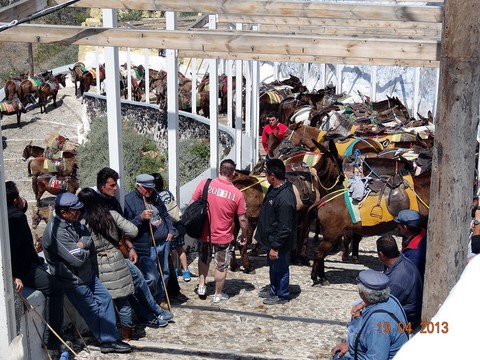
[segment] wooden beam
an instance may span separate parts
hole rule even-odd
[[[251,1],[227,0],[198,0],[194,1],[188,0],[138,0],[134,1],[116,0],[81,0],[71,6],[91,8],[105,8],[139,10],[175,11],[180,12],[196,12],[210,14],[250,14],[274,16],[293,16],[311,18],[333,18],[359,20],[410,21],[432,22],[437,23],[443,20],[443,8],[439,6],[388,5],[366,4],[325,3],[306,1],[302,2],[288,1],[267,1],[263,0]]]
[[[210,51],[206,52],[179,50],[179,57],[204,59],[209,58],[240,60],[253,60],[262,61],[285,62],[314,63],[341,64],[348,65],[393,66],[429,67],[439,67],[440,60],[421,60],[411,59],[405,60],[395,59],[377,58],[373,57],[369,58],[339,57],[331,57],[319,55],[317,56],[295,55],[266,54],[259,52],[254,54],[222,52],[214,52]]]
[[[437,119],[435,123],[435,144],[433,150],[432,177],[430,192],[430,209],[429,216],[427,253],[422,320],[429,321],[436,314],[439,307],[445,300],[460,277],[466,265],[469,225],[471,220],[470,213],[474,192],[473,185],[475,165],[475,148],[477,144],[477,132],[479,123],[480,93],[480,68],[477,63],[480,56],[479,42],[480,38],[480,2],[477,0],[449,1],[445,5],[445,23],[443,41],[441,52],[441,65]],[[447,318],[439,321],[454,321]]]
[[[128,47],[165,48],[203,52],[243,53],[248,54],[253,58],[259,53],[310,57],[314,56],[337,57],[346,59],[351,58],[365,58],[394,59],[402,61],[410,60],[439,61],[440,42],[428,40],[423,41],[399,39],[385,39],[296,35],[275,35],[258,32],[233,31],[229,32],[221,31],[185,31],[143,30],[116,28],[90,28],[71,26],[22,24],[14,29],[10,29],[0,32],[0,41],[14,42],[108,46]]]
[[[22,0],[7,6],[0,8],[0,22],[9,22],[13,20],[18,20],[30,16],[35,13],[48,7],[47,0]]]
[[[365,37],[365,36],[379,38],[400,38],[411,39],[416,38],[418,39],[441,40],[441,32],[436,30],[430,30],[407,28],[409,29],[394,28],[371,28],[359,27],[329,26],[306,26],[272,25],[265,25],[263,24],[259,26],[260,31],[275,34],[292,34],[299,35],[301,34],[338,36]],[[225,23],[220,23],[219,28],[233,28],[233,24],[229,23],[230,26],[227,27]],[[248,24],[251,26],[254,24]]]

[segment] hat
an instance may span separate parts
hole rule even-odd
[[[154,177],[148,174],[141,174],[136,177],[136,182],[146,188],[155,188]]]
[[[388,276],[380,272],[372,270],[364,270],[359,273],[356,279],[358,283],[362,284],[369,289],[374,290],[382,290],[388,287],[389,280]]]
[[[414,210],[402,210],[394,220],[395,222],[408,226],[416,226],[420,225],[421,221],[421,218],[420,213]]]
[[[55,200],[55,205],[56,207],[60,207],[74,209],[79,209],[83,207],[83,204],[75,194],[69,192],[65,192],[58,195]]]

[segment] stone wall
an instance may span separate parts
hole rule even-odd
[[[136,103],[128,101],[122,101],[121,112],[123,119],[133,124],[135,129],[141,134],[150,137],[156,144],[160,151],[168,148],[168,133],[167,114],[159,110],[157,105],[141,103]],[[209,121],[199,116],[182,112],[179,116],[179,135],[180,139],[190,139],[195,138],[210,140]],[[87,118],[90,123],[98,116],[100,112],[106,112],[106,101],[104,97],[91,94],[86,94],[84,98],[86,109]],[[232,134],[225,130],[219,129],[219,138],[218,136],[220,159],[228,155],[233,147],[234,141]]]

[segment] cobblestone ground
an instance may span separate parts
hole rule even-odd
[[[340,253],[329,256],[325,264],[331,286],[311,286],[310,267],[291,266],[291,284],[296,293],[288,304],[273,306],[264,306],[258,295],[258,289],[268,283],[268,268],[265,262],[265,254],[252,258],[257,274],[246,274],[242,272],[229,273],[224,290],[231,298],[219,304],[213,304],[210,297],[202,301],[194,292],[197,285],[197,259],[192,259],[190,267],[194,275],[188,284],[179,279],[182,292],[188,299],[181,302],[172,298],[172,310],[176,318],[167,328],[159,329],[136,327],[136,339],[131,342],[134,349],[133,353],[122,355],[102,355],[95,346],[88,346],[87,350],[80,348],[80,339],[75,339],[75,349],[80,352],[80,358],[104,359],[323,359],[329,359],[330,349],[345,335],[351,304],[357,297],[355,277],[365,266],[381,269],[374,248],[374,238],[368,238],[361,242],[360,264],[341,263]],[[50,103],[47,114],[41,114],[37,107],[30,109],[27,114],[22,115],[22,128],[17,127],[15,117],[4,117],[2,121],[2,134],[7,146],[4,151],[5,179],[17,182],[21,192],[33,206],[34,200],[26,163],[21,161],[22,150],[31,140],[34,145],[44,146],[45,134],[55,131],[73,140],[83,135],[81,104],[73,93],[73,86],[68,79],[66,89],[60,89],[56,109]],[[208,293],[213,294],[213,277],[209,274]],[[315,246],[312,239],[310,254]]]

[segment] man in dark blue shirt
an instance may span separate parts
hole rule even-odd
[[[391,290],[391,294],[395,296],[399,301],[404,309],[408,320],[411,324],[412,328],[416,327],[420,323],[422,306],[423,286],[421,276],[415,264],[399,252],[397,244],[393,236],[388,235],[378,238],[376,243],[377,247],[377,252],[380,260],[385,266],[384,274],[389,277],[389,286]]]
[[[422,226],[422,222],[420,214],[414,210],[402,210],[394,220],[397,224],[397,229],[399,233],[403,238],[402,243],[402,254],[416,265],[419,271],[423,281],[425,270],[427,239],[427,232]]]

